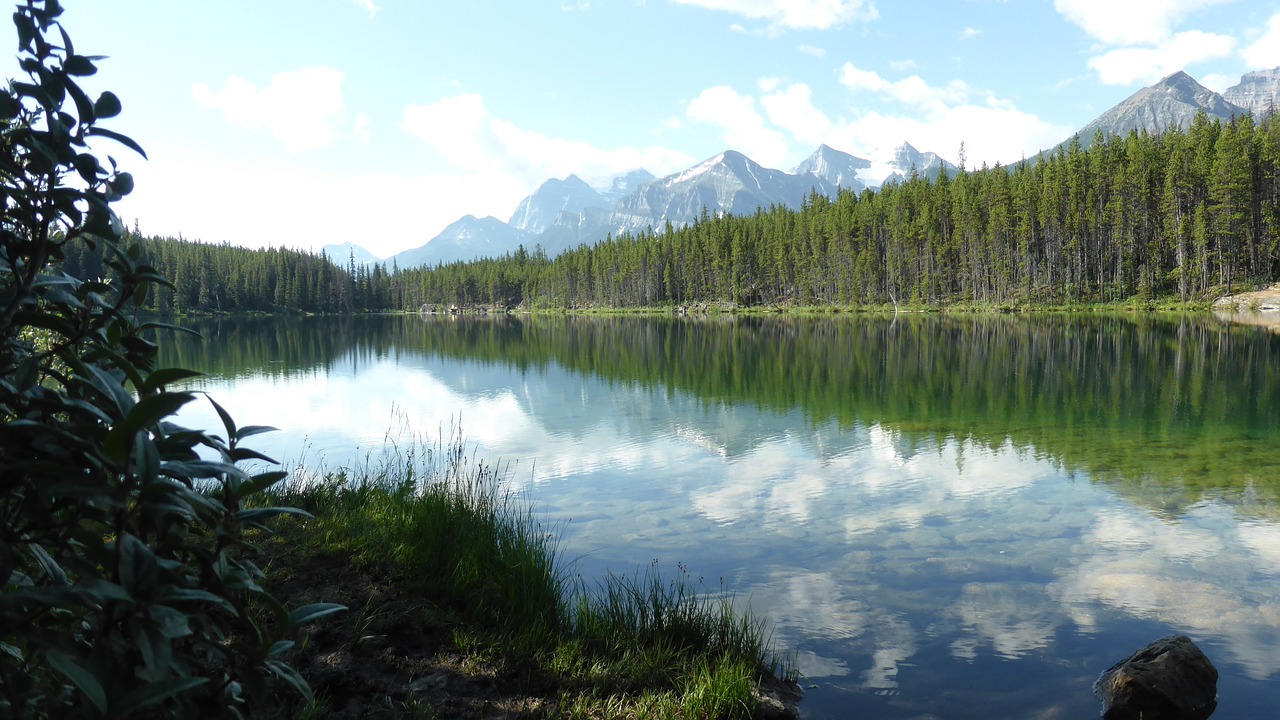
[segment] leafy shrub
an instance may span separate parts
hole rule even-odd
[[[144,154],[134,141],[100,125],[121,111],[120,100],[108,91],[91,100],[77,81],[96,72],[97,57],[78,54],[58,20],[63,11],[56,0],[25,0],[14,13],[24,80],[11,81],[0,100],[0,464],[0,717],[219,717],[253,711],[270,696],[272,681],[282,679],[309,696],[308,684],[284,660],[293,643],[285,638],[295,625],[342,609],[329,603],[288,610],[262,588],[263,572],[250,560],[252,531],[289,508],[245,508],[244,500],[281,480],[283,472],[245,473],[236,463],[267,459],[242,445],[244,440],[269,428],[239,426],[219,407],[226,437],[176,426],[170,418],[195,395],[166,389],[196,373],[156,366],[155,325],[140,322],[135,312],[154,284],[168,285],[129,243],[110,205],[133,190],[132,177],[89,144],[100,138]],[[66,247],[102,247],[110,278],[73,278],[58,270]]]

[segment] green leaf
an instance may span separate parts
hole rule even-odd
[[[228,600],[208,591],[191,588],[168,587],[156,599],[165,602],[192,602],[211,603],[230,611],[234,609]]]
[[[233,419],[230,416],[219,404],[210,397],[206,395],[212,405],[219,416],[227,433],[226,437],[228,442],[232,442],[238,437],[236,433],[236,426]]]
[[[268,653],[268,658],[272,658],[283,654],[287,652],[291,649],[296,646],[296,642],[289,640],[281,640],[273,643]]]
[[[229,457],[232,462],[240,462],[246,460],[260,460],[271,463],[278,462],[260,452],[245,448],[236,448],[230,452]],[[248,493],[244,492],[242,486],[241,491],[242,497]]]
[[[145,159],[147,158],[145,151],[132,139],[119,133],[102,128],[92,127],[86,131],[86,136],[100,136],[109,138],[117,141],[135,151]]]
[[[134,181],[132,175],[126,172],[122,172],[117,174],[111,184],[111,190],[121,196],[130,194],[134,188]]]
[[[310,703],[314,703],[315,699],[311,689],[305,679],[293,668],[284,662],[276,660],[268,660],[265,664],[267,669],[290,684]]]
[[[69,578],[58,564],[40,544],[32,543],[28,547],[41,567],[50,578],[60,585],[67,586],[71,584]]]
[[[201,686],[210,681],[208,677],[188,677],[155,682],[142,686],[125,696],[116,712],[120,717],[124,717],[137,711]]]
[[[148,594],[154,587],[158,574],[158,565],[155,557],[150,548],[138,538],[130,534],[125,534],[123,538],[117,541],[121,543],[120,563],[119,568],[120,584],[133,595]]]
[[[141,393],[148,394],[166,386],[186,380],[204,376],[202,372],[180,368],[165,368],[154,371],[148,375],[139,389]]]
[[[247,497],[267,489],[273,486],[288,477],[288,473],[284,471],[271,471],[258,474],[253,476],[240,485],[238,491],[241,497]]]
[[[101,94],[94,105],[94,110],[95,116],[99,119],[105,119],[117,116],[121,112],[122,106],[117,96],[109,90]]]
[[[46,655],[46,659],[50,666],[68,678],[89,700],[97,708],[100,713],[105,715],[107,711],[107,696],[102,684],[91,672],[77,663],[73,658],[61,651],[51,650]]]
[[[71,96],[76,106],[80,122],[86,125],[92,124],[95,120],[94,113],[94,107],[87,95],[79,86],[69,81],[66,86],[67,91]]]
[[[192,632],[187,614],[174,608],[162,605],[151,605],[148,609],[157,631],[164,638],[172,639],[190,636]]]
[[[74,594],[81,598],[81,601],[96,607],[100,607],[108,601],[132,603],[133,598],[129,591],[119,585],[100,578],[90,578],[79,582],[73,587]]]
[[[291,515],[308,518],[314,517],[309,513],[298,508],[280,507],[271,507],[267,508],[258,508],[238,511],[235,516],[240,522],[247,523],[259,523],[283,515]]]
[[[162,419],[172,416],[180,408],[194,399],[193,394],[185,392],[164,392],[144,398],[129,411],[125,421],[128,426],[137,430],[155,425]]]
[[[255,435],[277,431],[279,429],[271,426],[251,425],[240,428],[236,437],[239,441]]]
[[[21,649],[8,643],[0,642],[0,653],[3,653],[12,657],[20,663],[24,663],[25,659]]]
[[[321,618],[341,612],[345,612],[348,608],[344,605],[333,603],[313,603],[292,610],[289,614],[289,623],[292,628]]]
[[[66,59],[63,68],[66,73],[74,77],[91,76],[97,72],[97,68],[87,56],[73,55]]]

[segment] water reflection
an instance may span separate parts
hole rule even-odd
[[[240,419],[288,428],[268,450],[292,458],[305,446],[340,465],[381,444],[396,407],[411,427],[429,433],[460,420],[481,456],[519,462],[511,482],[528,489],[540,512],[565,522],[565,551],[584,573],[626,569],[658,558],[737,588],[777,623],[778,636],[814,685],[803,709],[812,717],[898,717],[1085,716],[1098,710],[1088,688],[1097,672],[1158,635],[1183,631],[1198,640],[1222,670],[1222,714],[1256,715],[1280,698],[1266,683],[1280,666],[1280,533],[1276,520],[1280,451],[1280,381],[1273,366],[1280,336],[1188,318],[1017,317],[706,322],[541,318],[420,322],[411,318],[273,321],[212,328],[214,343],[167,345],[168,361],[212,370],[205,387]],[[212,412],[196,409],[190,422],[212,424]]]

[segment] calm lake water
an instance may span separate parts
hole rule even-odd
[[[266,319],[201,323],[208,340],[167,338],[164,362],[209,372],[202,386],[241,422],[282,427],[253,446],[289,463],[354,467],[377,457],[389,432],[435,435],[460,423],[478,458],[507,461],[510,481],[562,533],[561,555],[586,577],[656,566],[674,576],[678,562],[713,591],[722,583],[774,623],[779,646],[793,653],[807,690],[801,713],[807,718],[1085,718],[1099,715],[1090,687],[1100,671],[1158,636],[1185,632],[1220,669],[1218,718],[1273,717],[1280,694],[1280,335],[1204,317],[1045,317],[920,317],[831,319],[449,318]],[[213,412],[203,405],[184,412],[184,422],[218,428]]]

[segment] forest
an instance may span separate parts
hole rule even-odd
[[[668,227],[614,237],[549,258],[536,246],[500,257],[407,270],[288,249],[250,250],[170,238],[138,237],[155,269],[175,284],[146,298],[146,308],[160,313],[274,311],[336,313],[460,306],[566,309],[699,306],[945,306],[957,304],[1028,307],[1160,299],[1200,303],[1230,289],[1271,283],[1280,277],[1280,121],[1274,114],[1258,122],[1248,115],[1225,122],[1199,115],[1187,130],[1099,137],[1086,149],[1076,138],[1054,152],[1012,165],[966,169],[931,180],[915,175],[902,182],[831,199],[815,193],[799,211],[777,206],[746,216],[705,216],[687,228]],[[101,259],[84,249],[68,253],[64,269],[79,278],[101,273]]]

